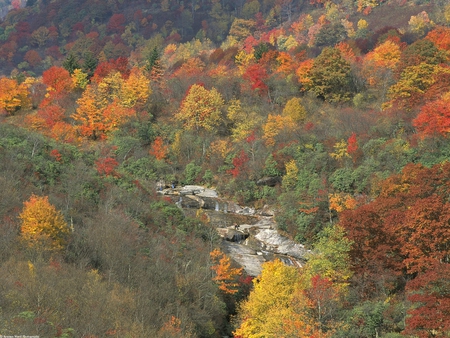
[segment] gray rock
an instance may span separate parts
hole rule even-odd
[[[261,255],[257,255],[255,250],[253,250],[243,245],[231,242],[223,242],[224,252],[231,256],[235,261],[243,267],[247,274],[251,276],[258,276],[261,272],[261,265],[265,262],[265,258]]]
[[[294,257],[298,259],[306,259],[306,255],[309,251],[302,245],[293,241],[288,238],[281,235],[275,230],[267,229],[263,229],[254,237],[264,244],[266,250],[271,252],[290,256]]]

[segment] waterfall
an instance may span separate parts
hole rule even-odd
[[[223,208],[223,212],[226,213],[228,212],[228,205],[229,204],[225,203]]]
[[[215,205],[215,211],[219,211],[219,204],[216,200]]]
[[[178,201],[175,203],[177,207],[182,208],[182,197],[180,196]]]

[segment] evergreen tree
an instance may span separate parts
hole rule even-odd
[[[88,78],[91,78],[93,76],[96,69],[98,65],[98,59],[90,52],[89,52],[85,54],[84,59],[83,70],[88,76]]]
[[[148,56],[146,67],[145,67],[148,72],[151,72],[154,66],[158,64],[160,59],[159,53],[156,47],[154,47],[149,57]]]
[[[71,75],[73,74],[75,69],[81,69],[81,67],[78,61],[73,53],[70,53],[63,63],[63,68],[65,68]]]

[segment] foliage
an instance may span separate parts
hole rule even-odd
[[[210,254],[213,265],[211,267],[215,274],[213,279],[218,285],[220,290],[227,294],[234,294],[238,292],[238,286],[237,279],[242,273],[243,268],[231,268],[231,259],[218,249],[214,249]]]
[[[26,83],[18,84],[16,80],[2,77],[0,80],[0,109],[5,111],[11,115],[23,108],[27,108],[30,102],[29,99],[29,91]]]
[[[189,89],[181,105],[180,110],[175,117],[184,123],[184,125],[187,129],[191,129],[197,132],[201,130],[212,131],[216,129],[221,121],[221,109],[224,103],[222,97],[218,91],[213,87],[210,91],[201,85],[194,84]]]
[[[67,244],[67,240],[69,233],[69,228],[62,214],[54,206],[49,203],[47,196],[40,197],[33,194],[28,201],[24,202],[24,206],[19,216],[21,220],[21,239],[29,246],[38,248],[42,245],[52,250],[60,250]]]
[[[293,2],[289,0],[234,2],[178,2],[170,0],[28,1],[24,9],[14,0],[14,8],[0,21],[0,109],[3,113],[0,125],[0,186],[5,193],[0,199],[0,264],[2,309],[0,325],[9,334],[55,336],[206,337],[231,336],[230,318],[237,317],[236,328],[243,332],[250,323],[243,293],[225,294],[212,279],[210,251],[219,243],[215,228],[203,225],[208,212],[199,212],[197,220],[190,220],[175,203],[179,198],[155,194],[155,181],[216,185],[223,197],[258,209],[265,205],[276,211],[277,228],[313,251],[303,269],[281,293],[283,307],[265,312],[264,330],[251,335],[283,337],[355,337],[443,336],[448,330],[447,278],[448,262],[447,161],[450,156],[447,115],[448,89],[450,85],[448,7],[441,1],[387,1],[363,0]],[[52,200],[55,210],[61,210],[73,231],[63,250],[37,251],[21,243],[20,212],[24,202],[37,193]],[[275,186],[258,185],[265,176],[273,177]],[[270,286],[260,293],[260,301],[270,300]],[[253,285],[262,284],[274,276],[265,276]],[[242,299],[241,310],[236,310],[236,299]]]
[[[292,295],[299,277],[298,271],[294,268],[285,266],[280,260],[265,263],[260,276],[253,280],[254,289],[250,294],[248,300],[244,301],[240,306],[239,315],[239,326],[235,332],[235,336],[250,337],[273,337],[278,336],[284,332],[283,329],[284,323],[290,319],[290,314],[288,310]]]
[[[342,56],[339,50],[334,48],[324,48],[321,54],[315,59],[312,67],[307,76],[309,79],[306,84],[306,88],[311,91],[317,96],[329,102],[344,102],[350,100],[355,90],[351,74],[351,69],[350,65]]]

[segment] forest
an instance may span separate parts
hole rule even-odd
[[[355,338],[450,337],[450,1],[442,0],[36,0],[0,2],[0,10],[10,10],[0,21],[0,284],[0,336],[79,337],[87,338],[116,337]],[[180,186],[193,184],[212,188],[233,202],[258,209],[268,206],[274,210],[278,232],[312,250],[302,268],[288,266],[277,260],[264,262],[260,276],[250,276],[224,252],[217,231],[199,211],[196,217],[186,215],[171,199],[156,193],[157,181]]]

